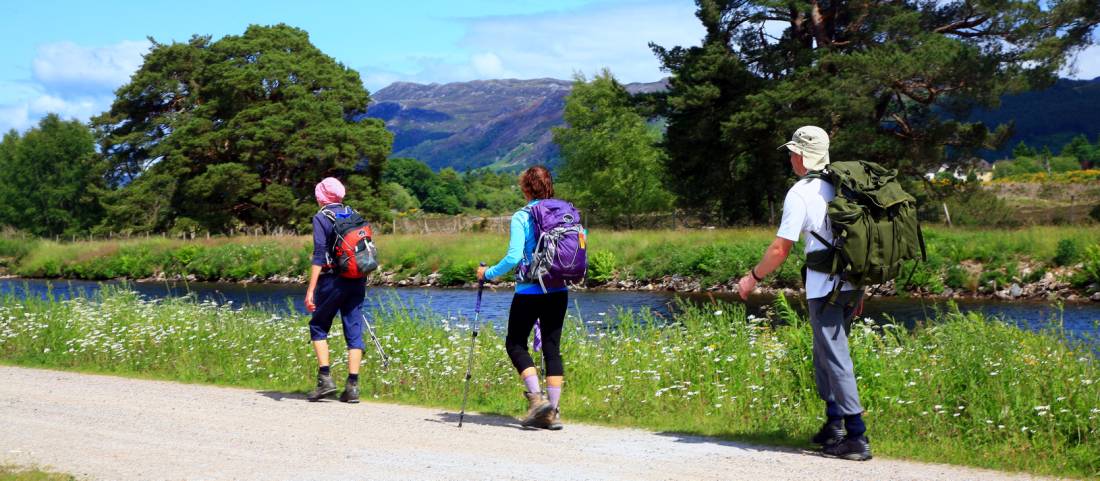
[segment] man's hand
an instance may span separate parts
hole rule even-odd
[[[305,304],[307,312],[311,313],[315,311],[316,307],[314,300],[314,294],[313,290],[307,290],[305,298]]]
[[[739,293],[742,299],[743,300],[747,300],[749,295],[755,288],[757,284],[756,280],[750,274],[744,276],[738,281]]]
[[[856,306],[853,311],[852,318],[857,318],[862,315],[864,308],[864,303],[865,299],[861,296],[860,300]]]
[[[478,267],[477,272],[477,280],[480,281],[484,281],[485,279],[485,273],[487,269],[487,267],[483,265]]]

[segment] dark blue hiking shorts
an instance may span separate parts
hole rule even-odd
[[[309,323],[311,341],[326,340],[334,318],[339,312],[343,325],[343,330],[348,349],[365,349],[363,333],[365,318],[361,310],[361,306],[364,300],[366,287],[363,280],[344,279],[336,275],[327,274],[320,276],[314,293],[314,300],[316,307]]]

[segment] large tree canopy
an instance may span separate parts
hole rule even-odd
[[[38,235],[47,236],[81,233],[99,221],[101,210],[94,197],[102,187],[102,162],[94,152],[95,144],[91,131],[79,121],[63,121],[55,114],[50,114],[40,120],[37,126],[21,135],[12,130],[0,142],[0,207],[0,225],[8,225]]]
[[[111,110],[91,120],[108,165],[108,184],[119,189],[106,199],[109,227],[137,231],[167,229],[170,223],[195,224],[211,230],[221,230],[237,225],[281,226],[307,223],[314,206],[311,189],[323,177],[333,175],[350,181],[358,164],[365,160],[367,183],[360,184],[376,192],[393,139],[379,119],[350,120],[365,109],[370,99],[357,72],[338,63],[311,44],[307,32],[281,24],[274,26],[250,26],[244,34],[214,41],[208,36],[195,36],[188,43],[154,44],[130,82],[119,89]]]
[[[699,208],[717,201],[725,217],[760,219],[783,186],[770,184],[768,169],[784,169],[778,154],[768,152],[800,125],[817,124],[831,133],[833,159],[861,159],[881,162],[913,174],[944,161],[958,161],[977,149],[992,147],[1007,137],[1010,129],[956,121],[975,106],[992,106],[1003,93],[1049,85],[1074,54],[1087,45],[1100,18],[1100,0],[908,0],[904,1],[760,0],[697,0],[698,16],[707,30],[702,46],[666,48],[654,45],[654,51],[673,77],[665,108],[669,121],[670,171],[680,166],[692,166],[674,186],[686,204]],[[715,132],[708,145],[696,142],[699,131]],[[772,192],[760,192],[752,187],[763,182],[771,186]],[[696,185],[705,186],[703,191],[688,193]],[[679,149],[676,145],[696,145],[691,149]],[[742,182],[750,171],[753,182]]]
[[[567,127],[554,129],[554,139],[561,149],[563,160],[561,178],[573,190],[575,202],[615,225],[626,224],[633,227],[636,215],[667,209],[671,204],[672,197],[664,187],[663,151],[658,147],[660,132],[650,128],[642,117],[632,109],[630,95],[607,69],[590,82],[582,75],[576,76],[565,106],[564,117]]]

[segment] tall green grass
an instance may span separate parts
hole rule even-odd
[[[43,471],[31,468],[24,468],[6,465],[0,465],[0,481],[74,481],[77,479],[70,475]]]
[[[1070,348],[1058,331],[1033,333],[981,315],[947,312],[934,324],[909,330],[893,325],[878,326],[860,321],[853,326],[850,343],[874,448],[881,455],[1068,476],[1100,476],[1100,369],[1093,351]],[[803,446],[822,420],[822,402],[817,399],[811,365],[811,335],[805,322],[781,299],[768,320],[747,316],[741,305],[684,306],[675,318],[661,323],[645,312],[581,318],[573,311],[567,320],[563,344],[567,378],[562,405],[565,422],[582,421],[715,436],[773,444]],[[315,372],[305,318],[252,309],[236,310],[186,299],[147,301],[130,292],[108,290],[101,298],[64,301],[4,298],[0,302],[0,360],[7,363],[283,391],[304,391],[310,387]],[[365,398],[458,409],[470,336],[467,321],[395,304],[370,314],[393,364],[382,371],[374,352],[367,352],[361,384]],[[515,415],[521,413],[520,385],[503,349],[502,334],[486,326],[478,339],[470,406],[477,411]],[[346,354],[334,355],[337,372],[346,367]],[[331,345],[341,351],[338,330]]]
[[[199,280],[261,280],[276,276],[299,276],[306,273],[310,262],[311,240],[307,237],[243,237],[190,241],[155,238],[120,241],[61,243],[46,240],[28,243],[9,271],[28,277],[58,277],[83,279],[140,278],[161,274],[169,276],[192,276]],[[929,260],[904,269],[907,274],[900,282],[903,291],[943,292],[944,288],[975,290],[982,286],[1034,282],[1049,270],[1066,264],[1065,252],[1089,253],[1089,246],[1100,245],[1100,227],[1033,227],[1019,230],[925,229]],[[774,236],[773,229],[747,228],[705,231],[591,231],[589,237],[592,273],[590,277],[596,284],[623,279],[645,283],[676,277],[698,280],[703,287],[726,283],[744,274],[757,261]],[[472,281],[478,262],[493,263],[505,254],[507,239],[504,234],[466,233],[422,235],[379,235],[377,239],[383,270],[393,274],[396,280],[438,274],[438,284],[459,285]],[[798,287],[802,248],[797,246],[793,257],[768,281],[771,287]],[[1076,265],[1080,258],[1066,266],[1074,283],[1084,286],[1100,280]],[[965,263],[977,264],[981,269],[976,273],[964,268]],[[6,244],[0,241],[0,258]]]

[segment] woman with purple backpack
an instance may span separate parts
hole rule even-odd
[[[510,308],[506,340],[506,351],[526,386],[525,396],[528,402],[528,411],[522,422],[522,426],[556,430],[562,429],[558,407],[562,389],[564,369],[560,353],[560,343],[568,299],[567,281],[582,279],[586,265],[584,232],[579,223],[579,214],[569,203],[552,198],[554,194],[551,174],[544,166],[534,166],[521,173],[519,184],[527,201],[527,205],[512,216],[510,226],[510,239],[507,253],[499,263],[490,267],[480,267],[477,272],[478,280],[494,280],[517,267],[515,294]],[[540,388],[537,369],[528,350],[528,339],[537,321],[540,325],[547,387],[545,397]]]

